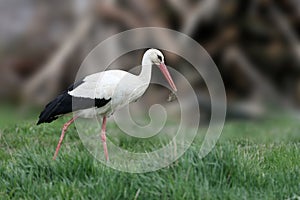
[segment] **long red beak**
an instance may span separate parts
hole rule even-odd
[[[162,62],[159,66],[160,69],[170,85],[174,91],[175,92],[177,92],[177,89],[172,79],[168,70],[167,69],[166,65],[163,63]]]

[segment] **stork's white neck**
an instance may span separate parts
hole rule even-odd
[[[151,79],[152,66],[152,62],[148,54],[146,54],[143,56],[142,63],[142,67],[140,75],[139,73],[139,78],[143,81],[145,81],[145,83],[149,84]]]

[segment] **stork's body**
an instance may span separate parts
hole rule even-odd
[[[106,137],[105,133],[106,129],[106,117],[111,115],[115,111],[124,106],[136,100],[142,96],[148,87],[150,82],[151,77],[152,65],[158,65],[175,92],[176,90],[175,85],[165,65],[162,53],[155,49],[150,49],[145,52],[142,61],[142,68],[141,73],[137,76],[121,70],[111,70],[97,73],[87,76],[80,81],[72,85],[66,90],[47,105],[39,118],[38,124],[46,122],[51,122],[61,116],[74,111],[74,117],[64,125],[61,136],[54,155],[53,159],[55,159],[57,155],[64,137],[64,135],[69,125],[71,125],[78,117],[91,118],[95,116],[95,110],[98,115],[103,117],[101,136],[103,143],[106,160],[108,160],[108,153],[106,143]]]
[[[111,70],[90,75],[83,79],[83,83],[76,88],[68,92],[76,101],[76,97],[95,99],[104,99],[110,101],[106,105],[96,108],[97,114],[109,116],[116,110],[117,110],[125,105],[134,101],[141,97],[146,90],[150,82],[143,81],[140,77],[121,70]],[[92,108],[76,111],[75,115],[86,118],[90,118],[94,117],[94,106]]]

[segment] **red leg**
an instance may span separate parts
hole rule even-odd
[[[109,161],[108,151],[106,141],[106,116],[104,116],[103,119],[101,131],[101,137],[103,145],[105,157],[107,162],[108,161]]]
[[[70,125],[76,120],[78,116],[76,116],[74,117],[66,123],[64,125],[62,129],[62,131],[59,142],[58,141],[57,147],[55,153],[53,157],[53,160],[55,160],[57,156],[62,142],[64,138],[65,133]]]

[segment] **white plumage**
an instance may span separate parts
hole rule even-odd
[[[109,103],[104,106],[97,109],[97,114],[101,115],[105,114],[107,116],[111,115],[114,111],[136,100],[143,95],[147,88],[149,83],[145,82],[144,80],[140,79],[140,77],[121,70],[112,70],[93,74],[88,76],[83,79],[83,83],[78,86],[73,90],[67,92],[73,97],[81,97],[93,99],[111,99],[110,103]],[[77,114],[82,117],[88,118],[92,118],[94,115],[93,109],[88,109],[84,110],[77,111]]]

